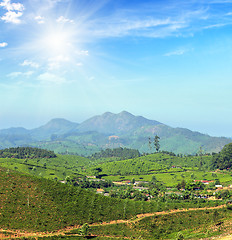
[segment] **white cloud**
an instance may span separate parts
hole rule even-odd
[[[97,18],[90,21],[88,32],[93,36],[101,38],[134,36],[156,38],[163,38],[171,36],[177,37],[184,36],[193,36],[195,33],[211,27],[223,27],[224,24],[231,24],[231,20],[228,16],[225,20],[225,15],[230,16],[232,12],[228,12],[229,6],[224,6],[222,11],[221,7],[217,9],[210,1],[201,1],[197,2],[192,0],[188,1],[183,1],[183,8],[180,9],[178,3],[174,1],[167,7],[165,1],[152,1],[155,2],[148,5],[145,1],[141,1],[141,5],[137,3],[134,8],[126,9],[121,8],[119,13],[117,10],[101,18]],[[232,3],[232,1],[219,1],[220,4]],[[217,24],[222,22],[223,24]]]
[[[176,26],[176,25],[180,26],[184,25],[182,20],[179,22],[175,20],[175,21],[171,20],[168,18],[160,20],[161,19],[152,19],[154,18],[147,19],[141,20],[143,19],[137,20],[139,19],[119,19],[115,18],[117,19],[112,19],[111,22],[104,19],[100,20],[103,22],[98,22],[96,26],[93,26],[93,29],[91,29],[92,33],[97,36],[102,37],[121,37],[129,35],[147,36],[152,37],[152,35],[156,37],[156,35],[159,36],[160,29],[169,27],[169,31],[175,31],[175,29],[170,29],[170,26]]]
[[[58,56],[48,59],[48,66],[49,70],[59,69],[61,67],[61,63],[68,62],[70,61],[69,57],[61,55],[58,55]]]
[[[87,50],[83,50],[79,51],[76,51],[77,56],[78,55],[87,56],[89,55],[89,51]]]
[[[45,83],[49,83],[62,84],[67,82],[65,78],[61,77],[51,73],[47,72],[45,73],[44,73],[38,76],[37,78],[40,82]]]
[[[45,22],[45,18],[41,16],[36,16],[34,19],[36,20],[38,24],[44,24]]]
[[[169,58],[169,56],[178,55],[182,55],[187,52],[186,50],[182,49],[178,49],[178,50],[166,53],[165,55],[164,53],[164,56],[168,56]]]
[[[39,64],[38,63],[27,60],[23,60],[25,61],[19,65],[24,66],[29,66],[35,68],[39,68]]]
[[[31,76],[34,72],[35,71],[29,71],[22,74],[27,77]]]
[[[77,64],[76,62],[76,66],[81,67],[79,66],[83,66],[83,63],[82,62],[78,62]]]
[[[24,5],[20,3],[11,3],[11,0],[3,0],[0,4],[0,6],[7,10],[8,11],[23,11],[24,9]]]
[[[205,28],[203,29],[207,29],[216,28],[223,27],[229,25],[228,23],[218,23],[220,24],[215,24],[203,27]],[[231,25],[231,24],[230,23],[230,25]]]
[[[18,77],[18,76],[22,75],[22,72],[13,72],[9,74],[8,73],[7,77],[14,78]]]
[[[32,71],[29,71],[25,72],[13,72],[7,75],[7,77],[12,78],[16,78],[20,76],[24,76],[27,77],[31,76],[34,72]]]
[[[0,3],[0,7],[2,7],[8,11],[0,18],[0,19],[6,22],[11,23],[18,24],[22,21],[19,18],[23,15],[24,5],[20,3],[11,3],[11,0],[4,0]]]
[[[65,16],[60,16],[56,21],[59,23],[74,23],[74,21],[70,19],[63,17]]]
[[[7,46],[9,44],[5,42],[1,42],[3,43],[0,43],[0,47],[2,48]]]
[[[2,20],[9,23],[19,24],[22,21],[18,18],[20,17],[24,14],[22,12],[18,12],[8,11],[9,12],[5,13],[6,14],[2,16],[1,19]]]

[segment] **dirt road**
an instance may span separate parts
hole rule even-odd
[[[64,235],[72,230],[78,229],[82,226],[78,225],[75,225],[77,226],[68,227],[64,229],[61,229],[55,232],[50,233],[40,232],[29,232],[17,230],[8,230],[0,229],[0,239],[13,239],[21,237],[27,237],[25,238],[32,237],[48,237]],[[96,223],[91,224],[88,226],[98,226],[111,225],[121,223],[134,223],[139,221],[143,219],[144,218],[157,215],[167,215],[182,212],[194,211],[207,210],[220,209],[225,207],[227,205],[219,205],[221,206],[213,207],[198,208],[178,209],[168,211],[158,212],[151,213],[139,214],[131,219],[127,220],[122,220],[124,219],[111,221],[110,222]],[[215,238],[213,239],[232,240],[232,235],[227,235],[229,236],[218,237],[220,238]],[[111,237],[109,236],[104,236],[107,237]]]

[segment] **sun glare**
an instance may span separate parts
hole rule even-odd
[[[69,36],[67,32],[55,31],[57,32],[51,32],[46,35],[42,40],[43,47],[47,53],[48,54],[50,55],[63,54],[68,52],[71,44],[70,45],[70,41]]]

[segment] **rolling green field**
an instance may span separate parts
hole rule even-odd
[[[101,158],[97,159],[91,158],[87,158],[74,155],[60,155],[58,154],[56,158],[36,158],[34,159],[0,158],[0,166],[9,169],[15,170],[37,176],[55,180],[64,180],[69,176],[77,177],[96,174],[95,169],[100,169],[99,174],[105,179],[115,181],[130,180],[134,179],[137,181],[151,181],[153,174],[157,180],[169,187],[173,187],[183,180],[187,181],[194,180],[219,180],[221,184],[228,185],[232,184],[231,171],[220,171],[216,172],[208,170],[212,156],[193,156],[183,157],[173,156],[162,153],[157,153],[132,159],[123,160],[108,158]]]
[[[91,166],[95,163],[91,160],[91,161],[87,158],[82,157],[73,155],[57,155],[58,157],[49,159],[45,158],[31,159],[27,159],[5,158],[0,158],[0,166],[6,168],[19,171],[20,172],[27,173],[32,175],[46,178],[51,179],[64,180],[67,176],[74,175],[78,176],[81,172],[85,171],[86,166]]]
[[[0,204],[1,208],[0,221],[1,228],[6,229],[21,229],[33,231],[51,231],[73,225],[88,223],[101,222],[122,219],[129,219],[138,214],[152,212],[156,212],[171,209],[196,207],[215,206],[219,203],[212,201],[209,202],[196,199],[195,201],[164,201],[160,199],[148,202],[142,201],[125,200],[107,197],[97,194],[87,190],[53,181],[42,178],[38,178],[2,168],[0,168]]]
[[[82,236],[73,236],[80,233],[79,225],[88,224],[96,224],[90,227],[89,233],[93,235],[95,239],[106,239],[106,235],[112,239],[181,239],[182,235],[186,239],[196,239],[216,236],[229,230],[228,224],[232,217],[231,205],[221,207],[232,195],[228,190],[221,191],[222,200],[206,200],[203,193],[207,193],[207,189],[201,187],[201,192],[190,188],[194,180],[211,180],[219,182],[224,185],[232,184],[231,170],[210,170],[212,160],[212,156],[176,156],[166,153],[157,153],[130,159],[122,160],[112,157],[106,158],[88,158],[72,155],[57,155],[47,152],[43,158],[39,157],[35,154],[40,154],[40,150],[26,148],[9,150],[3,151],[0,160],[0,228],[10,231],[19,230],[26,230],[32,233],[36,231],[49,232],[47,236],[35,238],[39,239],[86,239]],[[86,180],[85,176],[95,174],[100,178],[115,181],[148,181],[147,188],[144,192],[134,190],[132,185],[122,187],[114,185],[103,187],[109,195],[108,197],[96,193],[97,181]],[[66,231],[64,236],[56,236],[54,232],[67,227],[73,227],[73,231]],[[184,181],[188,191],[176,191],[177,185]],[[66,184],[57,181],[67,179]],[[208,208],[203,210],[196,210],[200,208]],[[87,183],[92,185],[87,188]],[[219,207],[216,211],[215,207]]]
[[[117,181],[123,181],[135,179],[135,181],[151,181],[153,176],[155,176],[157,180],[165,184],[165,186],[170,187],[174,187],[180,182],[184,179],[186,181],[190,181],[194,179],[197,180],[205,180],[209,181],[213,180],[214,181],[219,180],[221,184],[225,185],[229,185],[232,184],[232,177],[230,172],[217,172],[216,174],[216,178],[211,175],[216,172],[209,172],[197,171],[192,170],[194,171],[180,172],[174,172],[160,173],[145,175],[129,175],[123,176],[119,175],[113,176],[104,176],[103,178],[108,180]],[[194,178],[190,177],[194,174]]]

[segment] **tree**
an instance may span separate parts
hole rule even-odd
[[[95,178],[100,178],[100,172],[102,172],[102,168],[100,167],[96,167],[92,169],[93,174],[97,177]]]
[[[156,152],[158,152],[160,148],[159,140],[160,138],[157,134],[154,139],[154,146],[156,150]]]
[[[154,183],[158,182],[157,181],[155,174],[154,176],[153,174],[151,182],[152,181]]]
[[[218,168],[222,170],[223,169],[231,168],[232,166],[232,143],[228,143],[230,144],[225,145],[219,154],[214,155],[213,158],[213,163],[212,161],[213,168]]]
[[[152,151],[152,149],[151,142],[152,144],[151,139],[149,136],[148,141],[148,143],[150,151],[151,153]]]

